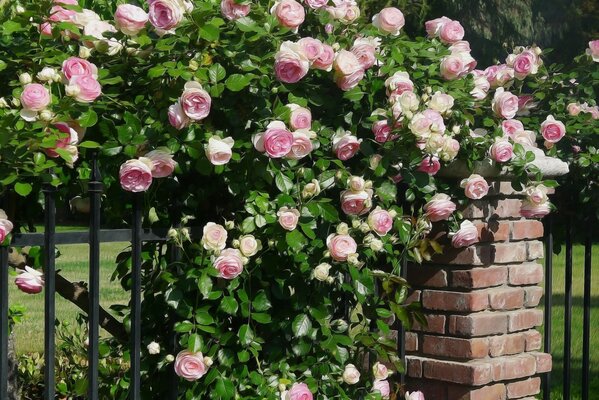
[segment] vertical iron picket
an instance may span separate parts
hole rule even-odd
[[[552,343],[551,339],[552,333],[552,305],[553,279],[552,275],[553,263],[553,217],[549,215],[546,221],[545,228],[546,232],[545,237],[545,286],[544,309],[544,351],[547,353],[551,353],[551,349]],[[550,400],[551,388],[551,370],[543,375],[543,400]]]
[[[405,346],[405,327],[400,322],[400,328],[398,332],[398,350],[400,358],[403,364],[405,369],[407,369],[406,361]],[[407,278],[407,258],[402,259],[401,273],[401,277],[405,279]],[[405,382],[405,375],[406,371],[404,370],[400,375],[400,383],[402,386]]]
[[[8,398],[8,351],[9,327],[8,314],[9,310],[8,303],[8,280],[9,276],[8,255],[8,247],[2,246],[0,249],[0,399],[4,399]]]
[[[141,372],[140,367],[141,359],[140,355],[141,351],[141,287],[142,241],[141,237],[142,233],[142,223],[143,193],[134,193],[133,214],[132,239],[132,271],[131,280],[132,284],[131,289],[131,347],[130,351],[131,365],[131,369],[130,400],[141,400],[140,389],[140,376]]]
[[[567,223],[567,227],[565,243],[566,249],[565,280],[564,329],[564,359],[563,382],[563,400],[570,400],[571,376],[571,335],[572,307],[572,279],[573,275],[572,244],[572,222],[570,218]]]
[[[55,292],[55,238],[56,218],[55,195],[57,189],[50,184],[45,184],[43,188],[45,199],[45,204],[44,217],[45,221],[44,242],[45,313],[44,354],[45,363],[44,366],[44,398],[47,400],[54,400],[55,396]]]
[[[100,290],[100,238],[99,240],[102,186],[96,154],[94,154],[92,162],[92,172],[91,179],[88,185],[88,191],[90,198],[90,205],[91,211],[90,215],[89,238],[89,336],[88,359],[89,364],[88,381],[88,398],[91,400],[98,400],[99,372],[98,374],[99,360],[99,312],[100,304],[99,300]]]
[[[583,324],[583,349],[582,353],[583,357],[582,396],[582,400],[589,400],[590,369],[590,339],[591,285],[591,271],[592,237],[592,224],[587,224],[585,243],[584,270],[584,293]]]
[[[178,396],[178,386],[179,378],[175,372],[174,368],[172,368],[170,373],[169,396],[169,400],[177,400]],[[182,256],[181,248],[176,244],[170,244],[170,250],[171,260],[173,263],[177,263],[181,260]],[[173,330],[170,340],[171,354],[176,354],[178,349],[177,348],[178,346],[177,333]],[[180,221],[180,216],[178,212],[175,215],[177,221]],[[181,228],[180,222],[176,224],[175,228]]]

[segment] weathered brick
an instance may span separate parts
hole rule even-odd
[[[478,233],[479,242],[490,242],[505,241],[509,239],[510,231],[510,223],[507,221],[502,221],[493,220],[486,222],[479,222],[475,223]]]
[[[483,358],[487,356],[489,352],[489,347],[487,338],[477,338],[467,339],[450,337],[423,335],[423,341],[422,350],[425,354],[439,356],[449,357],[459,359],[470,359]]]
[[[438,268],[426,266],[410,265],[407,270],[407,279],[411,285],[421,287],[446,287],[448,283],[447,278],[447,273],[445,270]]]
[[[507,199],[494,200],[492,204],[492,211],[490,215],[491,218],[520,218],[521,200],[516,198],[509,198]]]
[[[526,310],[513,311],[508,314],[508,328],[509,332],[512,332],[529,329],[538,326],[542,325],[543,321],[543,313],[541,310],[533,309],[528,309]]]
[[[540,221],[536,220],[522,220],[518,221],[512,221],[511,238],[512,240],[533,239],[543,237],[544,231],[543,225]]]
[[[525,242],[519,242],[517,243],[497,243],[493,245],[493,249],[491,251],[491,259],[493,263],[505,264],[508,263],[523,262],[527,260],[527,247]]]
[[[523,333],[526,341],[526,346],[525,350],[528,352],[541,349],[542,343],[542,337],[541,333],[536,330],[532,329]]]
[[[405,350],[409,352],[411,352],[418,351],[419,347],[419,341],[418,334],[414,332],[406,332],[405,335]]]
[[[466,207],[461,210],[463,217],[467,219],[479,219],[484,218],[488,216],[490,212],[490,206],[488,200],[475,200],[468,203]]]
[[[528,248],[528,254],[527,256],[528,260],[533,261],[535,260],[544,258],[544,247],[542,242],[540,241],[529,241],[531,242],[527,242]]]
[[[507,282],[508,273],[506,266],[493,266],[486,268],[475,268],[463,270],[456,270],[452,271],[451,276],[452,277],[450,285],[452,287],[473,289],[491,287],[501,285]]]
[[[491,312],[483,312],[469,315],[452,315],[449,317],[448,332],[453,335],[471,337],[485,336],[495,334],[507,333],[508,324],[508,317],[507,313]]]
[[[500,287],[502,288],[498,288],[492,289],[488,291],[489,299],[489,304],[492,309],[497,310],[510,310],[515,309],[522,308],[524,303],[524,290],[520,288]]]
[[[525,195],[524,192],[515,190],[512,186],[511,181],[488,181],[489,185],[489,191],[488,196],[499,196],[497,195],[514,197],[519,196],[523,197]]]
[[[512,399],[519,398],[526,396],[535,395],[540,392],[540,385],[541,381],[539,377],[535,377],[522,381],[520,381],[507,384],[507,393],[508,399]]]
[[[406,300],[407,305],[408,304],[413,302],[417,302],[416,303],[421,301],[421,291],[419,290],[413,290],[408,296]]]
[[[406,365],[407,367],[406,372],[407,376],[411,377],[416,378],[422,377],[422,362],[423,358],[418,357],[409,355],[410,356],[406,356]]]
[[[500,356],[516,354],[524,352],[526,340],[525,339],[525,335],[521,333],[511,334],[505,335],[493,336],[489,338],[489,352],[490,356],[495,357],[500,357]]]
[[[506,400],[506,387],[502,382],[497,384],[489,385],[478,388],[474,387],[468,387],[453,385],[448,386],[448,394],[447,399],[456,400]]]
[[[412,330],[425,332],[432,333],[437,333],[441,334],[445,333],[445,327],[446,317],[445,315],[425,314],[424,316],[427,322],[427,326],[423,326],[417,322],[414,323]]]
[[[447,399],[447,388],[448,384],[444,382],[426,379],[409,379],[407,382],[407,390],[411,392],[414,391],[421,391],[427,399]]]
[[[456,311],[460,312],[485,310],[488,306],[488,296],[485,291],[465,292],[458,292],[431,290],[424,290],[422,296],[422,303],[424,308],[433,310]]]
[[[552,367],[552,358],[551,354],[539,352],[531,352],[527,353],[535,357],[536,361],[536,372],[537,374],[546,372],[551,371]]]
[[[488,384],[492,379],[492,366],[489,362],[477,361],[472,361],[463,363],[450,361],[437,360],[429,359],[425,359],[423,365],[423,376],[427,378],[456,383],[476,386]]]
[[[450,247],[445,248],[442,254],[436,254],[432,256],[432,261],[437,264],[462,265],[476,266],[479,265],[485,265],[489,264],[491,251],[491,247],[488,245],[480,245],[476,246],[472,246],[458,249]]]
[[[542,265],[535,263],[524,263],[522,264],[509,266],[508,269],[509,279],[509,283],[513,285],[533,285],[537,284],[542,281],[543,277],[543,269]]]
[[[535,307],[539,304],[542,297],[544,293],[544,288],[537,286],[531,287],[525,287],[525,307]]]
[[[519,355],[507,356],[491,359],[491,363],[493,364],[493,381],[500,381],[516,379],[534,375],[536,371],[536,361],[535,357],[527,354],[521,354]]]

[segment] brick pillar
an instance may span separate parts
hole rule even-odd
[[[407,368],[407,390],[422,390],[428,400],[482,400],[533,399],[540,390],[540,374],[551,369],[551,355],[541,352],[542,337],[536,328],[543,324],[543,312],[538,307],[544,290],[539,286],[543,278],[543,267],[538,260],[544,256],[542,239],[543,227],[540,221],[523,219],[519,214],[522,195],[514,192],[509,182],[492,182],[489,196],[470,205],[463,212],[464,217],[473,221],[479,228],[480,243],[460,250],[446,246],[444,254],[433,259],[434,263],[408,266],[408,280],[416,290],[413,295],[422,301],[428,326],[415,326],[412,332],[406,332]]]

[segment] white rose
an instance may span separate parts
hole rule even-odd
[[[56,76],[59,76],[58,72],[54,69],[49,67],[45,67],[37,74],[37,78],[41,81],[54,81],[56,80]]]
[[[349,234],[349,228],[347,224],[343,222],[339,224],[338,223],[336,230],[337,234],[341,235],[345,235]]]
[[[32,81],[32,76],[28,73],[23,73],[19,75],[19,80],[22,85],[26,85],[31,83]]]
[[[383,247],[383,243],[380,239],[374,238],[370,241],[369,245],[370,249],[376,252],[378,252],[382,251]]]
[[[314,278],[320,281],[326,281],[329,276],[329,271],[331,267],[331,265],[327,263],[321,263],[314,269],[313,274]]]
[[[353,384],[359,383],[358,382],[360,378],[360,373],[357,369],[353,364],[348,364],[345,368],[344,372],[343,373],[343,378],[344,382],[350,385],[355,385]]]
[[[247,257],[250,257],[256,254],[261,248],[260,241],[256,240],[253,235],[246,235],[239,238],[239,248],[242,254]]]
[[[305,198],[317,196],[320,192],[321,190],[320,185],[318,180],[314,179],[311,182],[305,185],[302,191],[302,197]]]
[[[387,367],[379,362],[377,362],[373,365],[372,369],[374,377],[377,380],[383,380],[388,378],[389,374]]]
[[[161,350],[160,345],[157,343],[153,341],[147,346],[147,347],[149,354],[154,355],[159,354]]]
[[[429,103],[429,107],[434,110],[438,111],[440,113],[445,113],[451,109],[454,104],[454,99],[451,95],[445,94],[439,91],[437,91],[432,97]]]

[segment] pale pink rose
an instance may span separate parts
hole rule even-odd
[[[279,223],[282,228],[289,231],[293,231],[296,227],[300,216],[300,212],[296,209],[291,209],[287,207],[283,207],[278,210],[277,214]]]
[[[328,0],[304,0],[307,5],[311,8],[314,9],[318,9],[322,8],[326,6],[328,2]]]
[[[129,4],[122,4],[118,6],[114,16],[116,27],[125,34],[130,35],[137,35],[145,26],[149,19],[148,15],[142,8]]]
[[[367,219],[367,222],[369,226],[377,235],[382,236],[386,235],[393,227],[393,218],[389,212],[378,207],[370,213]]]
[[[428,156],[424,158],[423,158],[419,166],[418,171],[424,172],[432,176],[436,174],[439,170],[441,166],[439,160],[440,159],[436,156]]]
[[[581,111],[586,113],[590,113],[592,118],[595,119],[599,119],[599,107],[597,106],[590,106],[586,103],[585,103],[581,105]]]
[[[47,108],[51,101],[50,93],[48,89],[42,85],[37,83],[30,83],[25,86],[21,95],[20,101],[23,109],[30,111],[41,111]]]
[[[400,30],[405,24],[405,19],[403,13],[398,9],[394,7],[390,7],[382,9],[378,14],[373,16],[372,21],[373,25],[383,32],[396,36],[400,34]]]
[[[485,179],[481,176],[477,174],[473,174],[468,178],[461,181],[461,187],[465,189],[465,195],[469,198],[475,200],[481,199],[488,194],[489,186]]]
[[[291,110],[289,120],[290,126],[293,130],[304,129],[308,129],[311,127],[312,119],[311,111],[307,109],[296,104],[288,104],[287,107]]]
[[[468,53],[468,55],[471,51],[471,48],[469,42],[464,40],[459,40],[453,43],[450,45],[449,50],[452,54],[461,53]]]
[[[281,127],[276,125],[268,128],[261,137],[261,141],[262,147],[268,156],[272,158],[281,158],[287,155],[290,151],[293,145],[294,138],[292,133],[287,130],[284,125]],[[259,147],[256,148],[260,151]]]
[[[474,81],[475,87],[470,93],[475,99],[480,100],[485,99],[490,88],[490,84],[485,75],[483,71],[479,70],[475,70],[471,72],[474,76]]]
[[[433,94],[430,100],[428,106],[432,109],[440,113],[444,113],[450,110],[454,105],[454,99],[451,95],[447,94],[438,91]]]
[[[356,253],[357,249],[357,245],[355,241],[351,236],[347,235],[342,235],[332,234],[327,237],[327,246],[332,258],[337,261],[346,261],[349,255]]]
[[[454,159],[458,154],[460,149],[460,145],[459,141],[453,138],[449,137],[445,137],[445,140],[442,147],[441,151],[440,156],[443,161],[450,161]]]
[[[383,380],[388,378],[389,374],[388,368],[383,364],[379,362],[377,362],[373,365],[372,369],[375,380]]]
[[[340,160],[345,161],[351,158],[359,151],[361,142],[357,137],[348,132],[345,132],[340,134],[336,134],[333,138],[333,151]]]
[[[527,201],[531,202],[535,204],[543,204],[549,202],[548,195],[548,188],[542,184],[527,187],[525,190],[527,197]]]
[[[301,38],[297,43],[302,50],[304,55],[305,55],[311,63],[318,59],[323,51],[323,45],[320,40],[309,37]]]
[[[295,383],[291,388],[286,394],[284,400],[313,400],[313,396],[308,386],[304,383]]]
[[[446,23],[451,22],[451,19],[448,18],[444,16],[439,18],[438,18],[425,22],[425,28],[429,37],[438,37],[440,32],[442,28]]]
[[[201,242],[204,248],[204,249],[213,251],[218,252],[222,250],[226,247],[226,241],[228,235],[226,229],[222,226],[218,224],[212,222],[208,222],[203,228],[203,235],[201,239]]]
[[[102,93],[102,88],[99,82],[92,76],[76,76],[70,80],[68,86],[77,88],[77,92],[75,96],[74,96],[77,101],[84,103],[88,103],[92,102],[98,98]]]
[[[175,373],[180,377],[190,382],[198,380],[206,374],[208,367],[205,363],[203,354],[200,352],[196,353],[192,353],[186,350],[184,350],[177,354],[174,364]]]
[[[296,30],[305,20],[305,10],[301,4],[294,0],[283,0],[276,3],[271,10],[271,12],[278,20],[281,25],[292,30]]]
[[[599,62],[599,40],[593,40],[588,43],[589,47],[587,51],[587,55],[588,53],[592,58],[594,62]]]
[[[330,35],[331,34],[333,33],[334,27],[332,24],[329,23],[325,25],[325,32]],[[328,0],[325,1],[328,2]]]
[[[77,131],[64,122],[60,122],[53,125],[58,129],[63,135],[57,139],[56,144],[53,148],[45,148],[44,151],[48,157],[55,158],[61,156],[55,150],[59,148],[64,149],[68,146],[72,144],[76,144],[78,140],[78,135]]]
[[[348,181],[348,185],[351,190],[355,192],[357,192],[362,191],[366,189],[366,182],[364,178],[359,176],[352,176]]]
[[[344,75],[336,74],[336,81],[337,85],[341,90],[346,91],[353,89],[355,87],[360,83],[364,76],[364,71],[365,70],[361,69],[349,75]]]
[[[521,130],[523,131],[518,131],[513,135],[512,140],[516,143],[522,144],[522,145],[530,147],[536,147],[536,136],[535,132],[527,130]]]
[[[45,23],[40,24],[39,29],[41,35],[46,36],[52,36],[52,24],[48,22],[43,22]]]
[[[486,77],[492,88],[496,88],[505,85],[514,78],[514,70],[510,67],[504,64],[487,67],[484,71]]]
[[[520,95],[522,96],[518,96],[518,111],[516,115],[521,116],[525,116],[529,115],[531,110],[535,108],[538,104],[532,100],[535,98],[531,95]]]
[[[142,161],[137,159],[131,159],[121,165],[119,173],[119,178],[121,186],[124,190],[136,193],[145,191],[152,185],[152,171],[149,165]]]
[[[470,246],[478,241],[478,230],[471,221],[465,220],[461,223],[459,230],[452,235],[451,241],[453,248],[460,248]]]
[[[458,79],[466,75],[469,71],[469,66],[464,62],[464,58],[459,55],[452,54],[442,59],[440,67],[440,73],[443,78],[447,80],[453,80]]]
[[[190,125],[191,121],[187,116],[184,111],[182,107],[180,102],[177,102],[169,107],[168,113],[169,123],[177,129],[181,130]]]
[[[561,121],[557,121],[551,114],[546,119],[541,125],[540,129],[542,135],[545,140],[551,143],[556,143],[560,141],[564,137],[566,133],[566,127]]]
[[[161,178],[170,176],[173,172],[177,164],[173,159],[171,152],[165,148],[159,148],[148,153],[143,156],[151,160],[152,166],[152,178]]]
[[[327,71],[331,71],[335,56],[335,52],[333,48],[327,44],[323,44],[322,52],[318,58],[313,62],[312,66],[313,68]]]
[[[413,133],[420,139],[428,139],[432,133],[443,133],[445,130],[445,126],[443,118],[439,112],[431,109],[428,109],[415,115],[408,126]]]
[[[0,214],[2,215],[0,218],[0,243],[4,242],[8,234],[12,231],[13,227],[13,225],[11,221],[7,219],[6,213],[2,210],[0,210]]]
[[[207,91],[206,92],[198,82],[193,81],[186,83],[180,99],[181,106],[186,115],[192,120],[197,121],[203,120],[209,115],[211,108],[211,98]]]
[[[236,20],[243,17],[247,16],[249,13],[251,8],[250,4],[239,4],[234,0],[222,0],[220,6],[222,15],[229,20]]]
[[[359,60],[354,54],[349,51],[345,50],[340,50],[337,54],[334,62],[333,67],[338,74],[346,76],[351,75],[363,69]]]
[[[389,138],[392,132],[391,128],[386,120],[379,120],[374,123],[372,127],[372,131],[374,135],[377,142],[382,143],[386,142]]]
[[[54,22],[68,22],[73,21],[76,13],[75,11],[66,9],[58,5],[56,5],[51,8],[50,13],[48,20]],[[61,4],[66,4],[65,2]]]
[[[408,73],[404,71],[398,71],[392,76],[385,81],[385,85],[387,89],[387,95],[389,96],[392,94],[402,95],[405,92],[413,92],[414,88],[414,85],[410,78]]]
[[[358,44],[360,45],[355,45],[349,50],[354,54],[358,60],[363,70],[366,70],[373,66],[376,62],[376,49],[372,46],[368,44]]]
[[[540,61],[539,57],[531,50],[526,50],[511,58],[512,59],[508,58],[508,65],[512,66],[514,70],[514,75],[516,79],[523,80],[526,76],[535,74],[538,72],[538,68]]]
[[[20,273],[15,280],[15,283],[19,290],[25,293],[30,294],[36,294],[40,293],[43,289],[44,285],[43,273],[40,272],[28,266],[25,266],[25,270],[20,272]]]
[[[286,158],[298,160],[305,157],[313,151],[313,145],[309,135],[308,131],[303,130],[299,130],[292,133],[293,137],[293,142],[290,150],[288,154],[286,154]]]
[[[242,256],[240,251],[236,249],[230,248],[223,250],[214,262],[214,267],[218,270],[219,274],[218,276],[224,279],[230,280],[236,278],[242,273],[244,268],[243,263]]]
[[[551,212],[550,203],[548,202],[541,203],[539,204],[525,200],[522,203],[520,211],[520,215],[526,218],[542,218],[547,215]]]
[[[177,27],[183,19],[185,9],[175,0],[152,0],[149,6],[149,21],[154,27],[161,31],[169,31]]]
[[[516,114],[518,110],[518,96],[506,91],[500,86],[496,91],[492,103],[492,108],[495,114],[500,117],[507,119],[512,119]]]
[[[506,162],[512,159],[513,155],[513,146],[509,141],[504,139],[505,140],[498,140],[491,146],[489,150],[489,154],[494,161],[499,162]]]
[[[431,198],[429,202],[425,204],[424,208],[425,214],[430,222],[436,222],[444,220],[447,220],[456,209],[456,204],[451,201],[451,197],[446,194],[438,193]]]
[[[255,239],[254,235],[246,235],[239,238],[239,249],[244,256],[249,257],[254,255],[261,249],[261,245],[259,241]]]
[[[575,116],[579,115],[582,110],[581,105],[578,103],[569,103],[567,107],[567,110],[570,116]]]
[[[504,135],[513,138],[517,132],[525,130],[522,122],[518,120],[512,119],[508,119],[503,121],[501,125]]]
[[[230,160],[232,156],[232,148],[234,145],[234,140],[232,137],[222,138],[212,136],[204,147],[206,156],[213,165],[222,165],[227,164]]]
[[[464,30],[461,24],[457,21],[450,21],[444,24],[443,24],[439,32],[439,37],[441,41],[447,44],[451,44],[459,41],[463,39],[464,35]]]
[[[373,383],[373,392],[379,392],[382,398],[387,400],[390,396],[390,385],[388,381],[386,380],[375,380]]]
[[[102,40],[106,39],[105,33],[116,33],[117,29],[113,25],[106,21],[98,20],[91,20],[83,27],[84,35],[86,36],[90,36],[98,40]],[[90,47],[94,47],[95,43],[93,42],[86,42],[86,46]]]
[[[299,45],[295,43],[287,41],[282,44],[281,47],[275,56],[275,73],[277,80],[286,83],[295,83],[301,80],[308,73],[310,64],[308,59]]]
[[[344,213],[348,215],[362,215],[366,213],[370,210],[372,204],[371,197],[371,191],[362,190],[362,191],[345,190],[341,192],[340,197],[341,203],[341,207]]]
[[[98,70],[96,66],[88,61],[77,57],[71,57],[63,62],[62,67],[62,73],[66,82],[77,76],[88,76],[92,77],[97,80],[98,76]]]
[[[405,399],[406,400],[425,400],[424,394],[422,392],[418,391],[416,392],[406,392]]]

